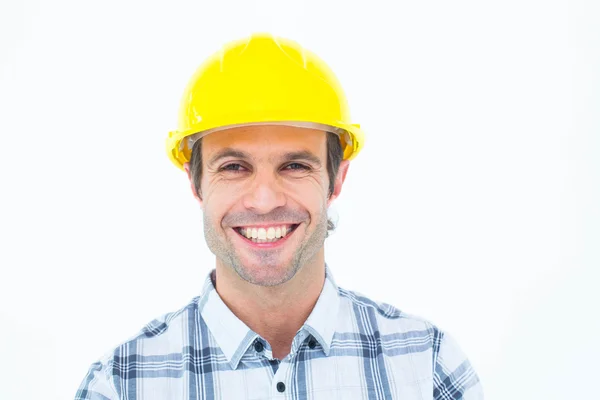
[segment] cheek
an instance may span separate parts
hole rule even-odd
[[[327,202],[327,189],[324,183],[317,179],[311,178],[300,180],[287,182],[283,187],[289,199],[312,213],[319,213]]]
[[[233,184],[216,184],[218,185],[202,186],[208,189],[201,194],[203,194],[204,212],[209,214],[214,218],[218,218],[219,220],[231,209],[235,207],[235,205],[241,202],[242,196],[241,197],[242,192],[238,186]]]

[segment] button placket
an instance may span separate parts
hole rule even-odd
[[[290,358],[288,354],[283,360],[280,360],[278,368],[273,377],[272,385],[273,395],[276,398],[285,398],[285,396],[289,390],[288,383],[286,380],[288,377],[291,365],[293,358]]]

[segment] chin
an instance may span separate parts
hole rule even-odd
[[[290,262],[265,262],[259,263],[255,261],[246,261],[233,267],[241,278],[250,283],[263,286],[275,286],[286,282],[294,276],[297,270]]]

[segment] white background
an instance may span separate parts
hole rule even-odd
[[[185,174],[170,164],[163,147],[167,132],[176,128],[177,108],[186,83],[201,61],[226,42],[263,30],[292,39],[321,56],[336,73],[348,95],[354,122],[362,124],[367,136],[366,147],[351,166],[344,190],[334,209],[340,220],[337,232],[326,242],[326,257],[339,284],[432,321],[457,339],[479,374],[488,399],[572,399],[597,398],[600,325],[598,321],[600,248],[600,15],[598,2],[537,0],[400,2],[350,1],[101,1],[1,1],[0,16],[0,399],[72,399],[90,364],[158,315],[178,309],[199,293],[201,282],[215,263],[203,240],[200,210],[190,194]]]

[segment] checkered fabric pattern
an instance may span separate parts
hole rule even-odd
[[[388,304],[376,302],[358,293],[337,287],[330,270],[326,265],[324,286],[316,305],[293,341],[290,354],[282,360],[273,358],[270,344],[250,329],[229,310],[218,294],[213,283],[214,269],[206,278],[201,294],[181,309],[151,322],[136,335],[91,365],[75,396],[75,400],[126,399],[132,400],[197,399],[301,399],[352,400],[356,399],[449,400],[483,400],[482,387],[478,376],[454,339],[427,320],[401,311]]]

